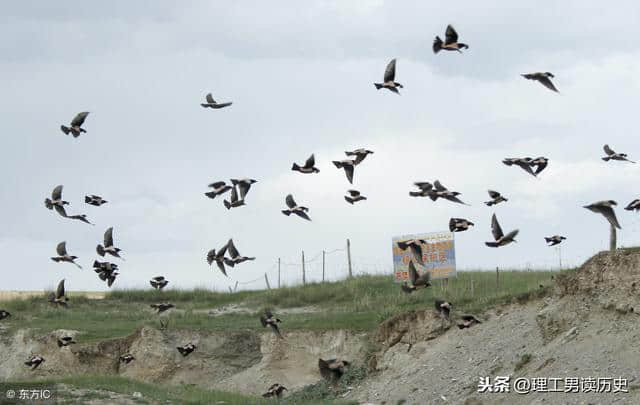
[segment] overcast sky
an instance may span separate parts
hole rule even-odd
[[[3,264],[1,289],[49,289],[64,277],[70,290],[105,290],[105,286],[90,268],[105,229],[113,225],[115,242],[124,251],[115,287],[147,287],[150,276],[165,275],[177,287],[205,286],[220,289],[260,277],[267,271],[273,285],[277,280],[276,262],[299,263],[302,249],[309,260],[308,280],[321,278],[320,251],[342,248],[350,237],[355,272],[392,273],[392,236],[446,230],[450,216],[468,218],[477,226],[456,236],[457,269],[558,267],[558,250],[546,247],[543,237],[561,233],[568,238],[562,246],[563,265],[575,265],[608,246],[608,223],[581,206],[603,199],[618,200],[619,244],[629,246],[640,242],[640,217],[621,209],[638,196],[638,165],[601,161],[603,143],[640,160],[640,142],[636,126],[640,85],[639,4],[630,0],[609,8],[596,1],[537,2],[522,7],[500,1],[442,3],[419,1],[164,2],[156,1],[64,2],[20,1],[5,4],[0,18],[1,160],[2,169],[0,247]],[[258,180],[247,197],[247,206],[227,211],[221,201],[204,197],[208,182],[248,176]],[[228,279],[205,263],[206,251],[220,247],[232,236],[240,253],[258,258],[228,271]],[[439,179],[471,206],[408,197],[413,182]],[[63,184],[69,214],[86,213],[96,226],[64,219],[42,204],[57,184]],[[330,161],[345,158],[343,151],[360,147],[376,151],[357,167],[353,187]],[[442,35],[450,22],[470,48],[463,54],[430,51],[434,35]],[[501,163],[503,157],[547,156],[551,163],[538,179]],[[491,239],[490,218],[495,211],[505,232],[520,228],[518,243],[494,250],[483,245]],[[390,59],[397,58],[397,80],[404,85],[401,96],[374,88]],[[75,140],[59,131],[78,111],[91,111],[84,125],[88,132]],[[309,208],[312,222],[280,214],[287,193]],[[553,71],[559,95],[521,77],[521,72]],[[327,278],[341,278],[346,272],[346,255],[340,250],[327,256]],[[63,240],[85,269],[51,261],[57,243]],[[301,163],[314,152],[320,174],[304,175],[291,171],[292,162]],[[199,105],[207,92],[234,105],[222,110],[203,109]],[[484,205],[488,188],[499,190],[510,200],[492,209]],[[300,266],[282,265],[282,280],[293,284],[301,279]],[[369,199],[350,207],[342,197],[349,188],[359,189]],[[110,202],[99,208],[84,204],[84,194],[99,194]],[[241,287],[263,288],[263,279]]]

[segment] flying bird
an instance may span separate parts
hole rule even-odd
[[[320,358],[318,362],[319,369],[322,376],[324,378],[331,381],[337,381],[345,373],[347,369],[350,365],[350,362],[344,360],[340,360],[334,359],[324,360]]]
[[[461,193],[454,191],[449,190],[438,181],[440,180],[436,180],[433,184],[435,191],[435,198],[430,195],[431,199],[435,201],[439,197],[459,204],[468,205],[459,199],[457,196],[461,195]]]
[[[266,310],[264,314],[260,316],[260,321],[263,327],[270,326],[273,331],[277,336],[279,338],[283,338],[278,327],[278,323],[281,323],[281,320],[277,318],[273,315],[271,311]]]
[[[96,273],[98,273],[98,277],[103,281],[107,282],[108,287],[111,287],[120,273],[114,270],[103,270],[95,269]]]
[[[197,346],[191,343],[190,343],[183,346],[178,346],[177,349],[182,356],[185,357],[192,353],[197,347]]]
[[[435,308],[438,313],[442,316],[443,316],[447,319],[449,319],[451,308],[452,310],[452,304],[447,301],[439,299],[435,299]]]
[[[294,214],[306,220],[311,221],[311,220],[307,213],[309,209],[303,206],[298,206],[291,194],[288,194],[285,199],[286,204],[289,209],[280,211],[287,216]]]
[[[458,328],[460,329],[469,328],[473,326],[482,322],[479,319],[474,316],[469,314],[469,315],[461,315],[462,323],[457,324]]]
[[[0,320],[2,320],[12,316],[8,311],[4,310],[0,310]]]
[[[613,200],[603,200],[583,207],[593,212],[602,214],[609,222],[613,226],[621,230],[621,228],[615,214],[613,207],[617,205],[617,202]]]
[[[392,59],[387,66],[384,74],[383,83],[373,83],[377,90],[378,89],[385,88],[397,94],[400,94],[397,88],[403,88],[402,84],[395,82],[396,59]]]
[[[315,159],[314,154],[310,154],[312,155],[308,158],[303,166],[299,166],[298,164],[294,162],[292,167],[292,171],[297,171],[301,173],[309,174],[314,173],[319,173],[320,171],[315,166]]]
[[[474,223],[466,219],[462,218],[451,218],[449,222],[449,228],[451,232],[460,232],[465,231],[469,229],[469,227],[474,226]]]
[[[452,51],[456,51],[462,54],[461,49],[467,49],[470,47],[466,44],[458,42],[458,35],[456,31],[451,24],[446,27],[445,38],[444,44],[439,36],[436,36],[433,42],[432,48],[434,53],[437,54],[441,50]]]
[[[114,271],[118,269],[118,265],[114,263],[106,262],[100,262],[96,260],[94,260],[93,267],[94,268],[96,272],[105,271]]]
[[[523,158],[507,158],[503,159],[503,163],[508,166],[517,165],[525,171],[535,177],[536,175],[532,169],[532,163],[533,159],[529,157]]]
[[[73,261],[79,257],[75,256],[72,256],[67,253],[66,246],[66,240],[57,244],[56,251],[59,256],[50,258],[55,262],[67,262],[72,263],[79,268],[82,269],[82,266]]]
[[[537,81],[543,85],[547,88],[555,92],[559,92],[550,79],[556,77],[552,73],[548,72],[535,72],[537,73],[524,74],[520,75],[529,80],[533,80]]]
[[[161,290],[165,287],[166,287],[169,282],[170,281],[166,280],[164,276],[157,276],[155,277],[154,277],[150,280],[150,284],[153,288],[157,290]]]
[[[86,214],[79,214],[77,215],[67,215],[67,218],[74,220],[78,220],[82,222],[86,223],[90,225],[95,225],[88,220]]]
[[[242,263],[246,261],[251,261],[255,260],[255,257],[249,257],[240,255],[240,254],[234,244],[232,239],[229,240],[226,246],[228,251],[231,258],[224,258],[224,262],[231,267],[234,267],[234,265]]]
[[[534,175],[536,176],[540,173],[547,167],[549,159],[545,157],[538,157],[530,161],[531,166],[536,166],[536,171],[535,169]]]
[[[231,179],[232,185],[237,186],[240,192],[240,199],[244,200],[251,187],[252,184],[257,183],[257,180],[246,178],[244,179]]]
[[[345,153],[348,157],[352,157],[355,156],[354,163],[356,165],[360,164],[369,154],[373,154],[374,152],[370,150],[362,148],[361,148],[351,151],[345,151]]]
[[[355,160],[347,159],[339,161],[333,161],[333,164],[339,169],[344,169],[347,179],[352,185],[353,181],[354,171],[355,165]]]
[[[227,185],[225,181],[220,181],[209,184],[208,187],[213,189],[211,191],[204,193],[208,198],[214,199],[216,196],[221,195],[232,189],[232,187],[228,185]]]
[[[34,370],[40,366],[46,360],[40,355],[33,355],[35,356],[31,356],[29,360],[24,363],[26,365],[31,367],[31,370]]]
[[[65,294],[65,279],[62,279],[59,283],[55,292],[56,293],[51,293],[50,297],[49,298],[49,302],[53,303],[58,305],[67,306],[67,302],[69,299]]]
[[[495,205],[504,202],[508,201],[508,199],[502,196],[499,192],[492,190],[488,190],[488,193],[491,199],[491,200],[484,203],[488,206],[490,206]]]
[[[121,249],[113,246],[113,227],[110,227],[105,231],[104,236],[104,246],[99,244],[97,245],[96,250],[99,255],[103,257],[105,256],[105,252],[115,257],[117,257],[123,260],[120,256]]]
[[[490,247],[496,247],[504,246],[512,242],[516,242],[514,238],[518,234],[519,230],[517,229],[510,232],[505,236],[496,217],[495,212],[492,217],[492,222],[491,224],[492,232],[495,242],[485,242],[486,245]]]
[[[175,307],[175,305],[168,303],[164,302],[166,303],[151,304],[150,307],[154,308],[157,312],[158,314],[166,311],[170,309]]]
[[[636,210],[634,211],[640,211],[640,199],[635,199],[627,205],[628,206],[623,209],[630,211]]]
[[[415,291],[422,288],[426,288],[431,286],[430,279],[430,273],[425,270],[422,275],[418,275],[418,273],[412,261],[410,261],[408,267],[409,276],[410,284],[405,281],[401,286],[402,291],[408,294],[410,294]]]
[[[279,398],[281,397],[284,391],[288,391],[287,388],[282,385],[278,383],[271,385],[268,389],[266,393],[262,394],[262,396],[266,398],[270,397],[274,397]]]
[[[223,202],[226,208],[229,209],[239,207],[245,205],[244,199],[242,197],[242,199],[238,197],[237,187],[235,185],[231,190],[230,200],[224,200]]]
[[[368,199],[366,197],[361,195],[359,191],[355,190],[347,190],[348,195],[350,196],[344,196],[345,200],[349,203],[353,205],[354,203],[360,201]]]
[[[213,93],[208,93],[205,98],[206,98],[206,103],[201,103],[201,106],[205,108],[219,109],[222,108],[232,105],[232,102],[218,103],[213,99],[212,94]]]
[[[120,362],[122,362],[126,364],[128,364],[132,361],[135,360],[135,357],[129,353],[122,355],[119,358]]]
[[[617,153],[612,150],[609,146],[608,144],[605,144],[603,148],[603,149],[607,156],[601,158],[605,161],[614,160],[623,161],[627,161],[631,163],[637,163],[634,161],[630,160],[627,158],[627,154],[623,153]]]
[[[225,276],[227,276],[225,266],[225,256],[228,246],[229,245],[224,245],[217,253],[215,249],[212,249],[208,252],[206,258],[207,258],[207,262],[210,266],[215,261],[218,267]]]
[[[566,240],[566,237],[558,235],[552,235],[554,236],[544,238],[548,246],[554,246],[559,244],[564,240]]]
[[[85,197],[85,203],[91,205],[96,206],[100,206],[108,202],[101,197],[96,195],[88,195],[86,196]]]
[[[76,344],[76,343],[71,336],[65,336],[57,339],[57,343],[58,347],[65,347],[70,345],[71,344]]]
[[[410,240],[401,241],[397,242],[397,246],[403,251],[409,248],[415,261],[423,266],[424,264],[422,248],[422,245],[426,243],[426,241],[421,239],[408,239]]]
[[[89,114],[89,112],[79,112],[74,118],[71,122],[69,127],[61,125],[61,129],[65,135],[72,134],[75,139],[82,133],[88,132],[80,126],[82,126],[86,118]]]
[[[432,183],[426,182],[415,182],[414,185],[418,187],[421,191],[409,191],[409,195],[413,197],[430,197],[434,202],[438,198],[437,193],[433,188]]]
[[[62,195],[63,185],[57,185],[53,190],[51,195],[51,199],[46,197],[45,201],[45,205],[49,210],[55,209],[58,214],[64,217],[67,217],[66,211],[63,205],[69,205],[69,202],[62,199]]]

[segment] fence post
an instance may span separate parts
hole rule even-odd
[[[282,259],[278,258],[278,289],[280,289],[281,285],[280,280],[281,282],[281,277],[280,279],[281,273],[281,260]]]
[[[306,285],[306,279],[305,266],[304,251],[302,251],[302,277],[303,285]]]
[[[472,277],[471,279],[471,283],[470,281],[471,289],[471,296],[474,297],[474,281]]]
[[[326,281],[325,280],[325,252],[323,249],[322,254],[322,282]]]
[[[236,281],[234,288],[234,293],[237,289],[238,285],[238,281]]]
[[[352,276],[352,269],[351,256],[350,245],[350,241],[351,240],[347,239],[347,250],[348,266],[349,278],[353,277]]]
[[[269,281],[267,275],[266,271],[264,275],[267,288],[268,289],[270,290],[271,289],[270,286]]]
[[[615,251],[616,249],[617,237],[617,233],[616,228],[614,225],[610,225],[610,246],[609,250],[611,251]]]
[[[496,287],[498,291],[499,289],[499,268],[500,267],[496,266]]]
[[[233,293],[233,291],[231,287],[229,286],[228,285],[229,292],[232,293]]]

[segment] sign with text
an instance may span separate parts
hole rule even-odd
[[[453,232],[435,232],[430,233],[411,235],[406,235],[392,238],[393,265],[396,282],[408,281],[408,266],[410,261],[413,261],[415,268],[420,275],[425,271],[431,272],[431,279],[443,279],[457,276],[456,275],[454,236]],[[422,264],[415,255],[418,252],[422,252]]]

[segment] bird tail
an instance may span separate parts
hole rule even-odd
[[[374,83],[374,85],[378,91],[380,89],[383,87],[383,84],[379,83]]]
[[[102,257],[106,256],[105,255],[105,252],[104,247],[100,244],[98,244],[96,248],[97,253]]]
[[[83,269],[84,268],[80,265],[74,262],[72,263],[77,266],[79,269]]]
[[[58,257],[51,257],[51,261],[52,260],[57,263],[61,261],[62,260]]]
[[[286,215],[287,216],[289,216],[290,215],[292,211],[290,210],[282,210],[282,213]]]
[[[45,199],[45,204],[46,208],[51,209],[49,210],[53,209],[53,205],[51,200],[48,198]]]
[[[92,200],[89,196],[85,196],[85,203],[90,203]]]
[[[338,168],[342,168],[342,163],[339,161],[332,161],[334,165]]]
[[[484,203],[488,206],[496,205],[495,204],[495,202],[493,201],[488,201]]]
[[[293,171],[298,171],[300,170],[300,166],[296,163],[293,163],[292,170]]]
[[[68,135],[71,130],[70,129],[70,128],[63,125],[60,126],[62,127],[60,127],[63,132],[64,133],[66,134],[64,135]]]
[[[355,200],[347,196],[344,196],[345,200],[352,205],[353,205],[354,201]]]
[[[410,193],[409,191],[409,195],[415,197],[420,197],[422,193],[418,192],[411,191]]]
[[[225,200],[223,201],[225,202],[223,202],[226,208],[229,209],[231,208],[231,203],[229,201]]]
[[[215,198],[217,194],[215,192],[211,191],[212,192],[208,192],[204,193],[204,195],[212,199],[214,199]]]
[[[485,244],[489,247],[497,247],[499,246],[497,242],[485,242]]]
[[[548,237],[544,237],[544,238],[547,243],[551,242],[552,239]]]
[[[456,228],[456,223],[454,219],[452,218],[449,223],[449,228],[451,232],[455,232],[454,231]]]
[[[207,108],[211,106],[207,104],[203,104],[201,103],[200,105],[205,108]]]
[[[605,161],[609,161],[610,159],[610,157],[602,157],[602,160]]]
[[[434,38],[433,47],[432,45],[433,52],[437,54],[442,48],[443,41],[438,37],[440,36],[436,36],[435,40]]]

